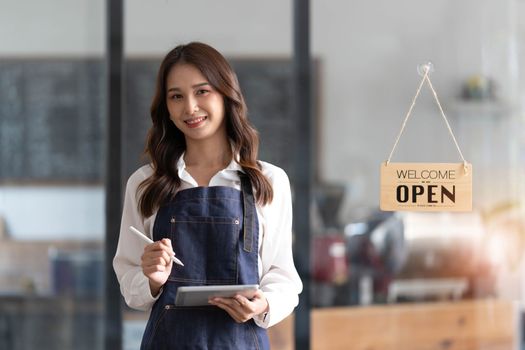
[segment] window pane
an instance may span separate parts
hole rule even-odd
[[[134,0],[126,2],[125,14],[126,106],[124,161],[125,175],[129,176],[146,160],[141,157],[147,132],[151,124],[149,110],[154,91],[156,74],[161,60],[167,52],[177,45],[194,41],[199,41],[209,44],[218,50],[229,60],[237,74],[248,107],[250,120],[260,132],[259,158],[286,169],[293,183],[293,153],[281,151],[293,148],[295,122],[292,114],[292,101],[290,96],[292,92],[292,2],[275,0],[257,3],[238,0],[194,2],[161,1],[152,3]],[[126,307],[124,311],[124,341],[126,349],[136,349],[139,345],[149,314]],[[282,323],[282,329],[275,327],[271,335],[273,348],[277,349],[281,346],[289,346],[293,342],[291,330],[292,320],[288,319]]]
[[[523,187],[523,86],[517,69],[524,56],[519,50],[525,43],[523,24],[516,9],[524,7],[519,1],[453,1],[425,2],[405,0],[401,1],[338,1],[334,2],[312,1],[313,54],[321,63],[320,85],[321,91],[319,143],[319,181],[316,185],[317,220],[314,226],[312,275],[313,279],[312,346],[317,349],[346,344],[351,338],[357,348],[417,349],[436,344],[472,349],[513,348],[521,338],[518,302],[523,300],[523,243],[525,218],[522,205]],[[435,68],[430,78],[464,157],[473,164],[473,211],[464,213],[383,212],[379,210],[379,166],[388,158],[422,77],[416,71],[417,66],[430,60]],[[393,156],[392,162],[462,162],[461,158],[428,85],[424,84]],[[414,323],[419,330],[414,334]]]
[[[105,108],[104,50],[104,1],[66,1],[54,0],[46,2],[5,2],[0,13],[0,32],[4,33],[0,49],[0,335],[0,349],[102,349],[103,324],[104,194],[103,180],[104,168]]]

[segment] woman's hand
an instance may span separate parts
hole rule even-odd
[[[214,298],[209,301],[210,304],[218,307],[224,310],[238,323],[246,322],[256,316],[268,311],[269,306],[266,298],[261,290],[257,290],[254,296],[251,300],[241,295],[237,295],[232,298]]]
[[[144,248],[144,252],[141,258],[142,263],[141,264],[144,275],[148,277],[151,293],[154,297],[158,294],[161,288],[166,282],[171,272],[172,266],[173,265],[171,257],[173,255],[173,251],[170,239],[165,238],[148,245]]]

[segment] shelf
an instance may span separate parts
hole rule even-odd
[[[481,117],[485,116],[498,117],[506,117],[510,116],[512,109],[511,105],[502,101],[484,100],[458,100],[449,104],[448,109],[448,113],[457,117],[473,117],[477,116]]]

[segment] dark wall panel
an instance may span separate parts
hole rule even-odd
[[[104,162],[103,155],[103,144],[105,137],[105,108],[104,61],[95,59],[26,59],[0,61],[0,182],[12,181],[21,182],[102,182]],[[260,158],[283,167],[292,176],[294,171],[292,166],[294,141],[297,136],[292,108],[291,88],[292,71],[291,60],[232,59],[231,63],[236,71],[249,108],[249,117],[261,134]],[[128,175],[145,161],[141,157],[147,131],[150,124],[149,110],[160,58],[126,61],[124,121],[123,131],[124,175]]]

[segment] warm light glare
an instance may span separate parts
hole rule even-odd
[[[411,212],[403,214],[403,220],[405,227],[405,238],[410,241],[416,239],[448,239],[467,238],[472,240],[481,239],[484,235],[485,230],[480,216],[477,212],[467,213],[420,213]]]
[[[502,264],[505,258],[506,245],[506,241],[503,236],[497,235],[492,235],[487,241],[486,247],[487,253],[487,258],[491,265],[498,266]]]

